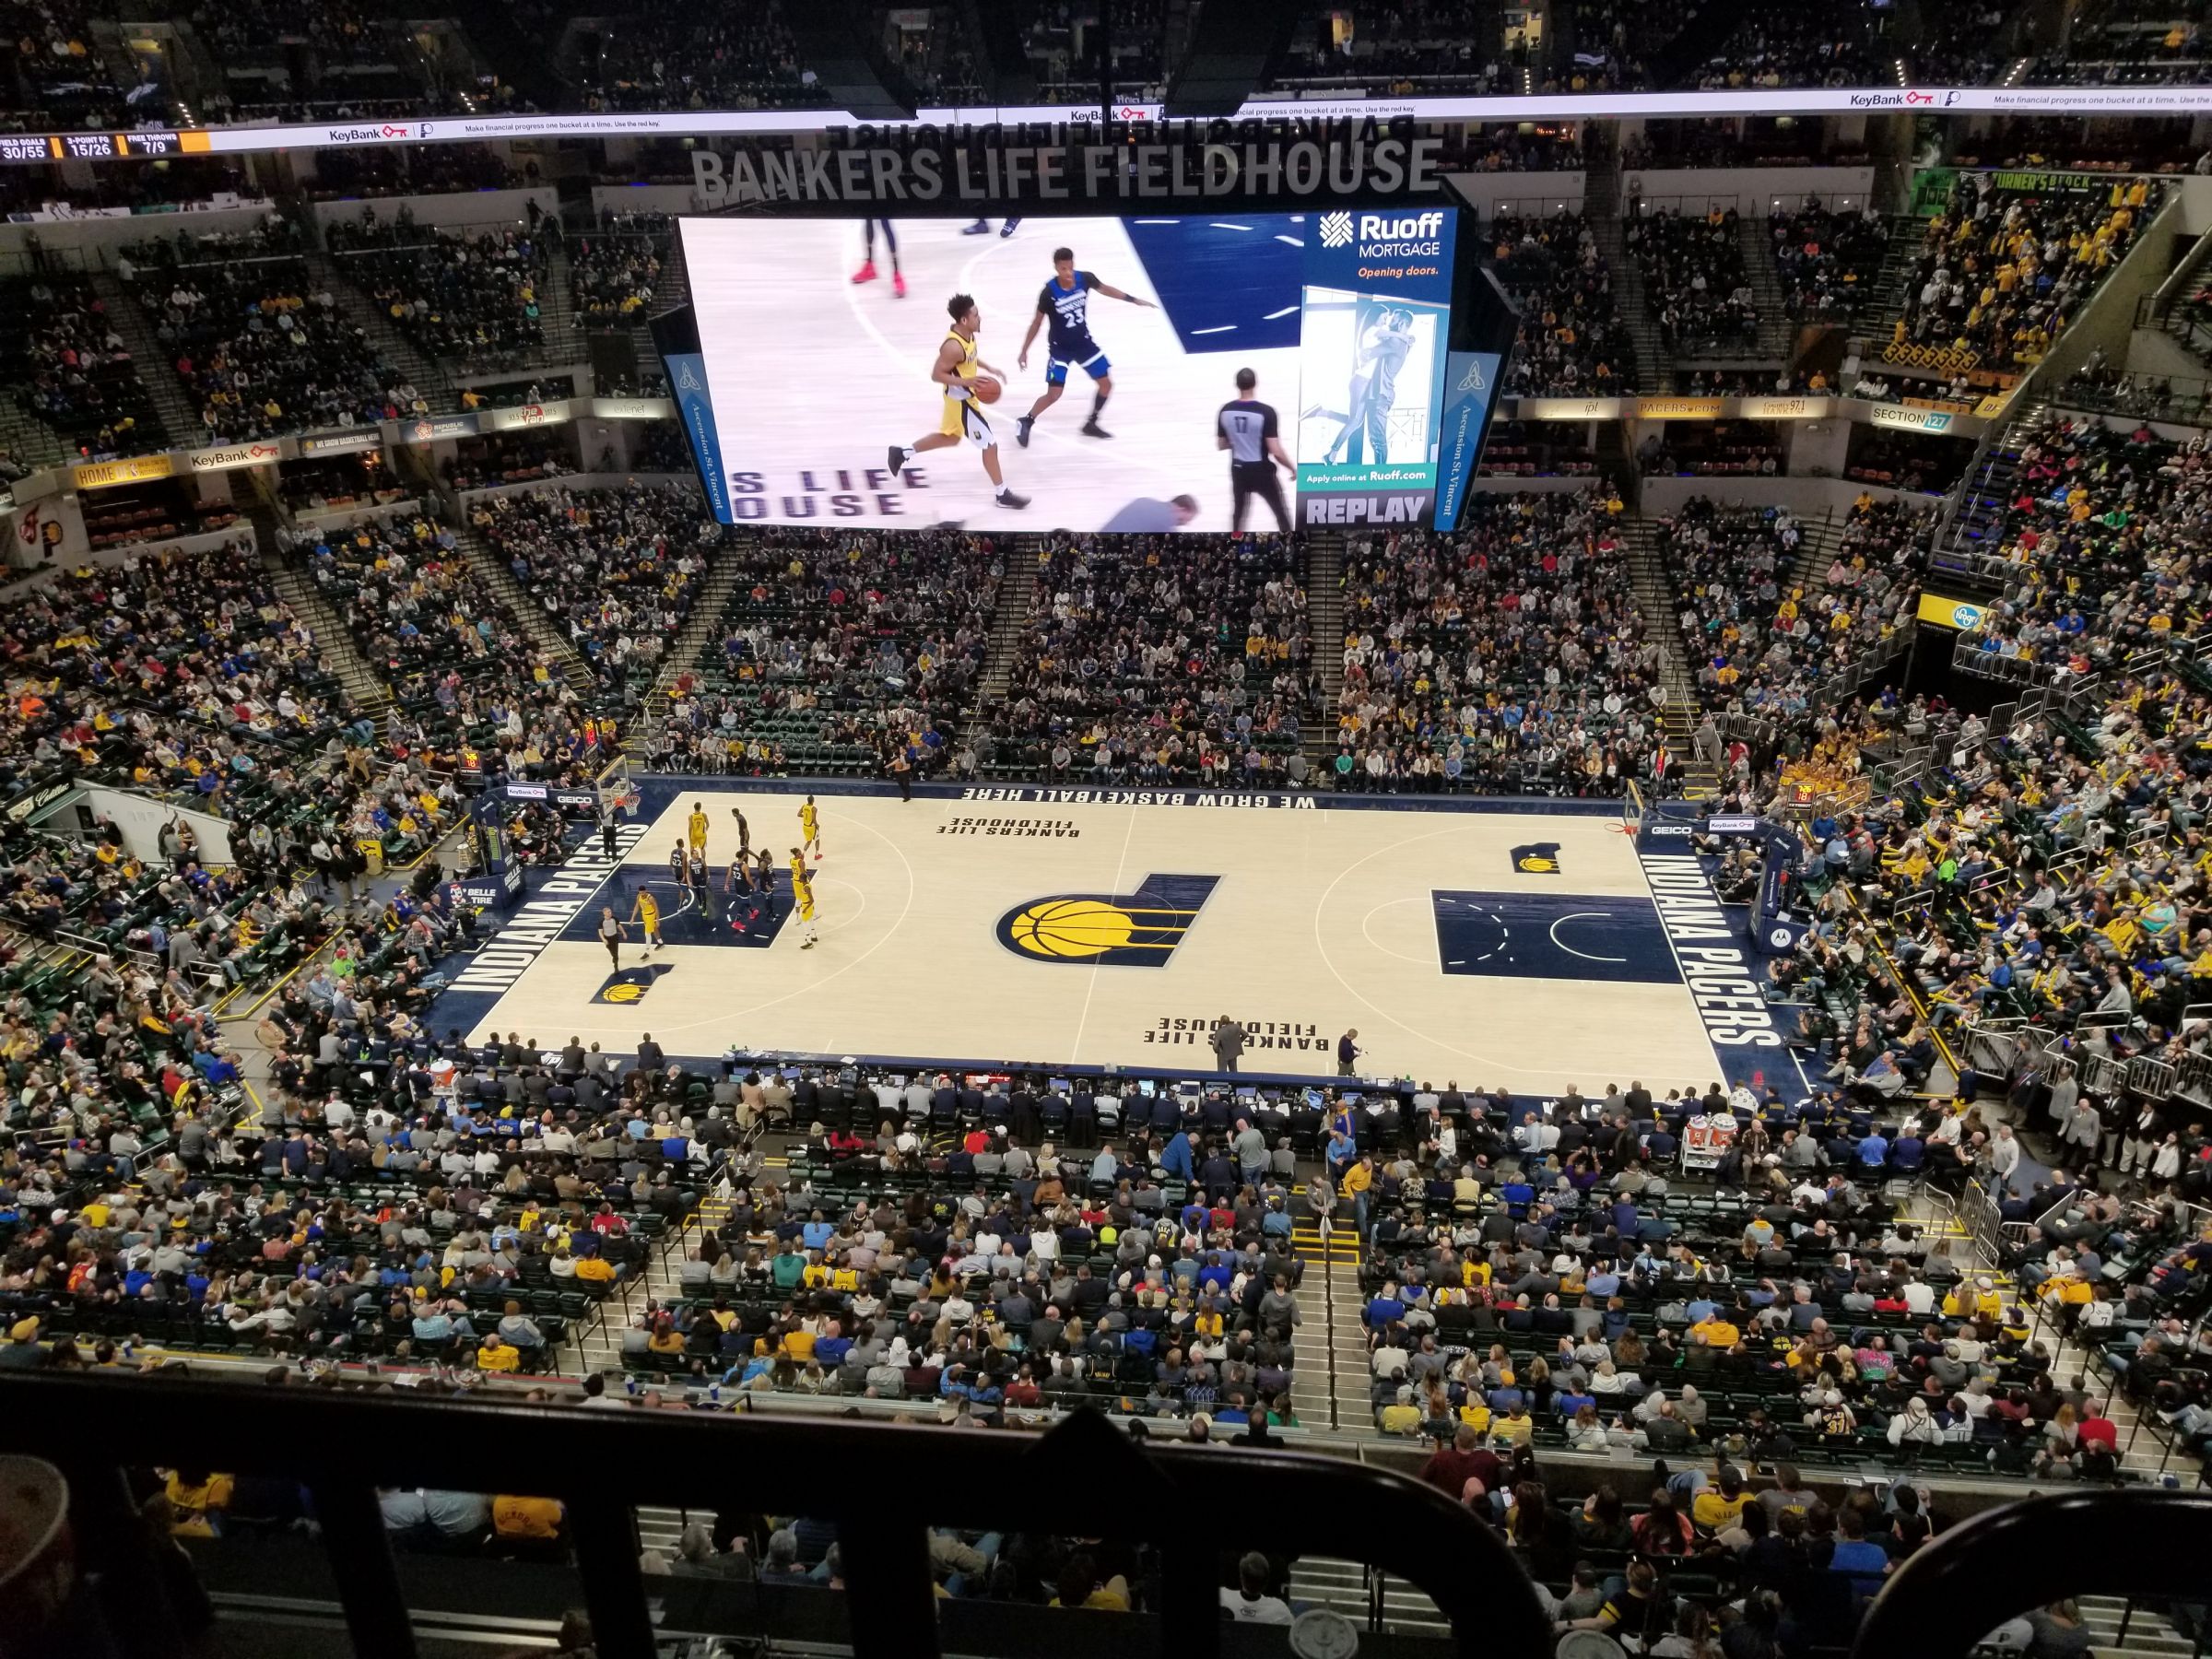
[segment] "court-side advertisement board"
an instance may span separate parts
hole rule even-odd
[[[699,353],[669,363],[679,407],[722,522],[1123,533],[1276,531],[1300,523],[1411,524],[1425,522],[1433,497],[1450,299],[1453,214],[1165,212],[1140,216],[994,219],[687,218],[680,223]]]

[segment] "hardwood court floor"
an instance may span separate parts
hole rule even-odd
[[[803,950],[786,870],[804,789],[654,783],[619,867],[536,896],[459,982],[455,1006],[435,1021],[628,1049],[648,1030],[670,1055],[716,1057],[735,1045],[782,1052],[1021,1063],[1210,1067],[1205,1030],[1225,1012],[1253,1031],[1244,1070],[1331,1075],[1337,1035],[1357,1027],[1368,1073],[1539,1093],[1639,1077],[1651,1086],[1702,1085],[1720,1073],[1629,837],[1616,818],[1525,812],[1352,810],[1338,806],[1022,801],[819,794],[825,859],[814,866],[821,942]],[[618,975],[594,935],[603,903],[628,920],[642,889],[659,900],[667,946],[649,959],[626,944]],[[776,887],[766,901],[722,892],[738,806],[776,858]],[[714,892],[705,904],[674,884],[666,863],[696,800],[708,812]]]

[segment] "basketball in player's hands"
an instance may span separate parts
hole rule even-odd
[[[993,404],[999,400],[1003,390],[1002,384],[998,380],[986,376],[978,376],[972,382],[973,396],[981,403],[986,405]]]

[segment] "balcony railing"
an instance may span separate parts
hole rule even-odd
[[[1528,1578],[1495,1530],[1426,1485],[1347,1461],[1242,1447],[1143,1449],[1089,1413],[1042,1437],[657,1410],[606,1411],[75,1373],[0,1372],[0,1451],[53,1459],[70,1486],[67,1540],[39,1558],[47,1581],[76,1569],[143,1653],[182,1651],[171,1547],[133,1503],[122,1465],[155,1461],[301,1483],[312,1496],[320,1546],[295,1533],[243,1535],[200,1547],[224,1598],[282,1612],[338,1603],[358,1653],[412,1659],[418,1619],[435,1629],[477,1613],[512,1625],[521,1602],[581,1590],[601,1659],[653,1659],[661,1644],[694,1636],[778,1636],[874,1659],[934,1659],[940,1652],[1055,1652],[1070,1659],[1173,1650],[1179,1657],[1251,1653],[1253,1631],[1222,1619],[1217,1568],[1224,1549],[1359,1559],[1410,1581],[1434,1601],[1457,1654],[1534,1659],[1552,1653],[1555,1633]],[[2045,1494],[1980,1513],[1909,1558],[1866,1612],[1853,1658],[1965,1659],[1997,1625],[2063,1597],[2096,1594],[2169,1601],[2198,1599],[2194,1566],[2212,1554],[2212,1495],[2143,1489]],[[939,1599],[933,1583],[926,1529],[936,1525],[1156,1543],[1162,1574],[1157,1611],[1111,1616],[999,1602]],[[634,1506],[688,1505],[710,1512],[729,1504],[804,1512],[837,1525],[843,1589],[645,1575],[641,1564]],[[553,1496],[566,1501],[575,1564],[412,1557],[404,1581],[387,1538],[378,1489],[412,1487]],[[128,1436],[66,1432],[98,1421],[134,1426]]]
[[[971,1653],[1012,1649],[943,1637],[928,1549],[929,1526],[1070,1535],[1159,1545],[1161,1578],[1159,1617],[1129,1617],[1110,1651],[1207,1659],[1223,1650],[1218,1552],[1242,1548],[1360,1559],[1416,1584],[1448,1620],[1460,1655],[1548,1653],[1551,1628],[1529,1580],[1495,1530],[1430,1486],[1352,1461],[1239,1445],[1142,1448],[1096,1413],[1081,1412],[1044,1436],[699,1412],[484,1403],[235,1383],[0,1371],[0,1451],[54,1459],[69,1479],[77,1560],[100,1575],[102,1607],[125,1618],[141,1652],[182,1652],[156,1539],[131,1505],[119,1463],[179,1463],[298,1482],[311,1493],[333,1584],[358,1653],[407,1659],[418,1652],[408,1601],[379,1508],[379,1488],[419,1488],[557,1498],[563,1503],[599,1659],[654,1659],[660,1639],[757,1632],[766,1614],[759,1585],[733,1585],[719,1602],[694,1580],[645,1578],[633,1515],[637,1506],[748,1507],[801,1512],[836,1524],[844,1581],[839,1642],[862,1659],[934,1659],[947,1644]],[[61,1433],[61,1425],[99,1421],[138,1426],[107,1453]],[[1085,1613],[1007,1606],[1013,1619],[1065,1618],[1071,1637],[1089,1630]],[[985,1605],[959,1603],[946,1617],[989,1616]],[[687,1629],[670,1628],[679,1600]],[[277,1582],[305,1588],[304,1572]]]

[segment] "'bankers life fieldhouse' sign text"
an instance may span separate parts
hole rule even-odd
[[[1192,123],[1157,127],[1157,142],[1138,128],[1130,143],[1096,142],[1088,129],[1073,128],[1064,143],[1008,143],[987,128],[972,139],[728,152],[692,151],[694,202],[703,210],[747,204],[872,203],[927,211],[935,205],[986,203],[1098,203],[1182,198],[1303,199],[1432,194],[1441,188],[1443,138],[1418,135],[1413,123],[1307,123],[1312,135],[1263,135],[1263,123]]]

